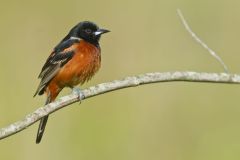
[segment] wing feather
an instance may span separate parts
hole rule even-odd
[[[38,77],[42,80],[41,81],[34,95],[35,97],[38,93],[40,95],[44,93],[46,87],[59,71],[61,68],[63,66],[73,57],[74,53],[74,49],[73,47],[70,51],[68,48],[70,48],[74,43],[78,43],[80,41],[76,39],[70,39],[68,40],[63,42],[57,45],[54,49],[54,50],[48,58],[45,63]],[[65,50],[67,51],[64,51]]]

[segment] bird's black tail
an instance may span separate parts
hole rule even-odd
[[[44,116],[40,121],[40,122],[37,134],[36,140],[36,144],[39,144],[41,141],[45,128],[47,123],[48,118],[48,114],[47,116]],[[48,96],[46,101],[45,105],[49,104],[51,102],[50,97],[51,96]]]

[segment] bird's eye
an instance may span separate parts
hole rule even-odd
[[[93,31],[90,29],[85,29],[85,31],[88,35],[89,34]]]

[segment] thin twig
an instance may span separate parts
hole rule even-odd
[[[177,9],[177,13],[181,20],[181,21],[183,24],[185,28],[197,43],[198,43],[210,53],[223,67],[226,73],[229,73],[228,68],[220,57],[220,56],[210,48],[193,32],[185,19],[180,9]]]
[[[91,87],[87,89],[82,90],[82,94],[81,98],[75,93],[65,96],[56,101],[38,109],[32,113],[27,115],[24,119],[16,122],[4,128],[0,128],[0,139],[2,139],[12,135],[23,130],[36,122],[43,117],[73,103],[77,102],[81,99],[82,100],[108,92],[125,88],[138,86],[141,85],[153,83],[168,82],[177,81],[200,82],[220,83],[235,84],[240,83],[240,75],[234,74],[218,73],[220,74],[214,73],[208,73],[186,72],[169,72],[161,73],[157,72],[155,73],[148,73],[136,76],[128,77],[121,80],[117,80],[110,82],[100,84]]]

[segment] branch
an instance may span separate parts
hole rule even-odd
[[[215,52],[210,48],[192,31],[184,17],[180,9],[177,9],[177,13],[181,20],[181,21],[185,28],[196,42],[198,43],[210,53],[210,55],[212,55],[223,67],[226,73],[229,73],[227,66],[225,64],[218,54]]]
[[[196,82],[219,83],[236,84],[240,83],[240,75],[234,74],[218,73],[220,74],[214,73],[205,73],[189,72],[172,72],[158,73],[160,72],[152,73],[148,73],[140,75],[125,78],[121,80],[113,80],[115,81],[100,84],[88,88],[81,91],[82,96],[78,97],[77,93],[73,93],[69,95],[62,97],[58,100],[45,106],[38,109],[32,113],[28,114],[25,118],[10,125],[4,128],[0,129],[0,139],[2,139],[12,135],[25,129],[36,122],[43,117],[71,104],[95,96],[120,89],[153,83],[168,82],[179,81]]]

